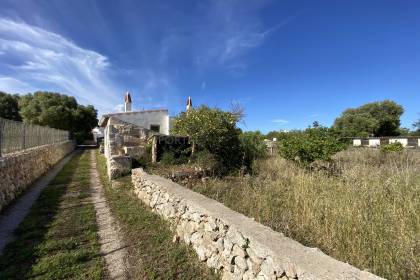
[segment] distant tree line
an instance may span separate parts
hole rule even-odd
[[[20,121],[27,123],[50,127],[69,131],[78,142],[83,142],[91,137],[91,130],[98,124],[97,111],[92,105],[85,106],[77,103],[74,97],[52,92],[44,92],[38,91],[38,92],[22,95],[12,95],[4,92],[0,92],[0,117],[13,120]]]

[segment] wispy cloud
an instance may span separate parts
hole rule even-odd
[[[289,123],[289,121],[284,119],[276,119],[272,120],[272,122],[280,125],[284,125]]]
[[[241,76],[246,72],[248,66],[245,56],[252,50],[261,46],[266,40],[271,35],[294,20],[299,14],[293,15],[282,20],[275,25],[268,28],[263,25],[260,15],[260,12],[269,5],[269,1],[261,0],[254,1],[221,0],[205,1],[201,2],[202,9],[196,12],[200,15],[196,20],[197,23],[190,26],[169,27],[160,46],[160,54],[157,60],[162,63],[168,61],[177,56],[173,53],[188,50],[191,55],[191,60],[198,70],[204,72],[210,68],[220,68],[236,77]]]
[[[0,90],[24,93],[37,89],[50,90],[55,90],[78,97],[80,102],[94,104],[102,111],[112,110],[119,99],[119,90],[109,77],[110,65],[106,57],[94,51],[81,48],[74,43],[58,34],[21,22],[0,18],[0,51],[2,55],[0,66],[1,73],[8,73],[1,76]]]

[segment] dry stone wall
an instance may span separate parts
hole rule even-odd
[[[104,141],[103,152],[107,160],[108,175],[111,180],[121,176],[128,174],[131,170],[132,159],[140,160],[146,150],[145,148],[148,138],[152,132],[149,130],[123,121],[116,117],[110,117],[104,132]]]
[[[67,141],[61,143],[46,145],[30,149],[3,157],[0,157],[0,211],[13,200],[32,183],[39,177],[65,156],[75,149],[75,143],[72,141]]]
[[[222,279],[317,279],[381,279],[381,278],[334,259],[321,252],[319,249],[306,247],[295,241],[258,223],[251,219],[230,209],[215,201],[161,177],[145,173],[142,169],[132,169],[132,180],[135,194],[154,211],[170,222],[175,235],[174,240],[182,240],[194,248],[200,260],[204,262],[210,267],[220,272]]]

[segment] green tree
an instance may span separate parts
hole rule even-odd
[[[239,115],[232,112],[228,112],[215,108],[210,108],[206,106],[202,106],[195,109],[185,112],[180,113],[173,121],[173,133],[177,135],[189,136],[196,150],[201,151],[207,151],[214,155],[223,165],[226,169],[232,169],[240,166],[241,162],[241,148],[239,136],[241,130],[236,126],[239,119]]]
[[[0,91],[0,117],[7,119],[19,121],[23,120],[22,119],[19,113],[19,109],[18,105],[19,97],[18,95],[13,95],[5,93]]]
[[[337,118],[334,123],[333,128],[339,132],[342,137],[365,137],[370,135],[379,136],[390,136],[399,135],[400,118],[404,111],[403,107],[394,102],[389,100],[384,101],[369,103],[357,108],[353,108],[345,110],[340,117]]]
[[[301,132],[294,132],[279,142],[279,152],[282,157],[287,159],[296,161],[306,165],[316,160],[324,160],[329,161],[334,154],[346,148],[345,144],[339,141],[333,130],[322,126],[319,126],[314,128],[309,128]]]
[[[87,106],[79,105],[74,97],[69,96],[57,93],[47,92],[35,92],[35,93],[22,96],[19,101],[20,111],[22,117],[25,122],[38,125],[48,126],[54,128],[71,131],[70,132],[75,136],[77,141],[81,142],[89,138],[91,130],[98,124],[97,116],[97,112],[92,105]]]

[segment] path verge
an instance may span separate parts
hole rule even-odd
[[[41,192],[57,175],[75,154],[77,152],[73,152],[64,158],[44,175],[35,182],[32,186],[28,187],[27,191],[14,202],[3,211],[0,215],[0,255],[7,243],[13,239],[13,232],[19,225],[28,213],[31,207],[39,196]]]
[[[98,169],[101,181],[105,188],[105,195],[113,213],[118,220],[123,235],[124,241],[127,246],[128,271],[130,279],[219,279],[218,275],[214,273],[202,263],[198,261],[198,257],[193,250],[184,244],[173,242],[173,233],[169,230],[170,225],[159,216],[153,212],[133,194],[133,188],[131,184],[131,175],[109,182],[107,174],[105,158],[101,155],[97,154]]]
[[[96,162],[95,151],[91,149],[91,197],[96,213],[96,217],[100,247],[100,251],[106,263],[108,274],[111,279],[127,279],[126,256],[126,248],[119,236],[120,232],[118,222],[113,217],[109,206],[104,195],[103,187],[99,179],[99,175],[96,166]]]
[[[0,279],[103,279],[105,275],[98,241],[96,219],[94,206],[91,202],[90,175],[90,162],[89,153],[85,152],[81,154],[76,154],[41,193],[25,218],[15,231],[16,238],[5,247],[3,253],[0,257]]]

